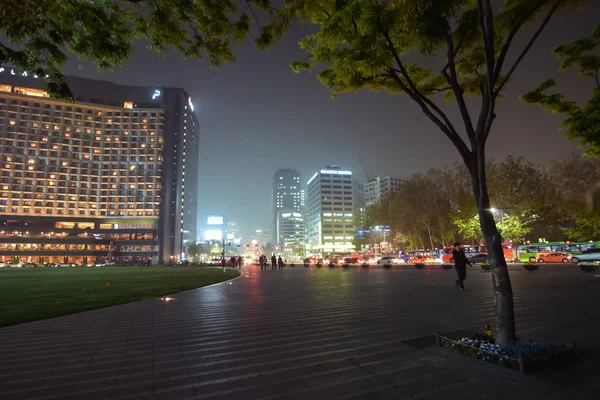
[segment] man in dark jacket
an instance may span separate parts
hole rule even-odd
[[[272,269],[276,269],[277,267],[277,258],[275,254],[273,254],[271,258],[271,265]]]
[[[456,288],[460,287],[462,291],[466,291],[463,283],[466,278],[466,265],[472,266],[465,254],[464,250],[460,247],[460,243],[456,242],[454,245],[454,249],[452,253],[458,278],[456,281]]]

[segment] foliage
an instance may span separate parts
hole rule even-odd
[[[505,240],[513,240],[513,246],[524,239],[536,242],[541,236],[555,241],[586,241],[600,236],[600,159],[574,156],[554,163],[548,172],[524,159],[509,157],[501,162],[489,162],[487,168],[493,178],[490,188],[490,202],[498,208],[493,213],[499,230]],[[468,179],[465,168],[460,165],[454,165],[410,176],[407,182],[385,197],[381,203],[368,207],[368,212],[371,225],[389,225],[394,233],[394,243],[397,248],[441,248],[457,240],[466,244],[479,244],[484,241],[479,218],[472,194],[464,189]],[[364,241],[377,251],[377,243],[383,240],[381,233],[375,232],[366,235]]]
[[[580,262],[576,265],[579,267],[583,270],[589,272],[594,272],[598,269],[599,265],[599,263],[597,262]]]
[[[234,1],[194,0],[71,0],[24,0],[10,2],[10,6],[4,3],[0,12],[0,65],[11,65],[23,71],[46,77],[47,90],[54,96],[68,99],[73,97],[60,70],[70,57],[91,60],[100,70],[108,70],[125,62],[135,49],[135,41],[142,39],[146,41],[148,47],[162,55],[169,48],[173,48],[184,57],[204,58],[208,57],[210,65],[217,66],[224,62],[235,61],[229,46],[247,37],[251,21],[247,14],[237,10]],[[257,7],[266,6],[265,1],[256,1]]]
[[[485,270],[489,270],[491,269],[491,265],[489,263],[485,262],[480,264],[481,269]]]
[[[202,244],[195,242],[188,244],[185,249],[185,253],[193,259],[194,259],[204,253],[205,248]]]
[[[540,105],[553,113],[565,115],[562,126],[566,131],[568,139],[579,140],[581,146],[587,149],[585,155],[599,157],[600,153],[600,58],[597,51],[600,47],[600,22],[589,37],[579,39],[572,43],[558,46],[554,51],[555,55],[561,60],[560,71],[565,71],[571,68],[577,68],[581,76],[589,79],[592,84],[590,96],[585,104],[579,105],[573,100],[565,100],[565,96],[561,93],[547,94],[547,91],[554,87],[557,82],[553,79],[549,79],[543,82],[532,91],[522,96],[522,100],[528,103]]]
[[[498,229],[506,241],[512,239],[516,242],[524,238],[531,230],[527,225],[531,224],[531,219],[527,220],[524,216],[516,215],[511,215],[505,214],[502,219],[502,221],[498,222]]]
[[[514,341],[506,345],[494,343],[493,339],[474,337],[465,337],[455,340],[444,338],[442,340],[442,345],[446,348],[459,353],[495,364],[515,369],[519,369],[518,357],[522,357],[526,360],[551,359],[555,356],[567,350],[567,346],[544,341]]]

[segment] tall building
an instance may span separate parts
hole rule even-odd
[[[89,263],[106,259],[110,253],[114,259],[168,262],[180,257],[185,233],[190,239],[197,236],[196,216],[199,139],[199,125],[189,94],[179,88],[127,86],[69,76],[68,83],[76,101],[71,103],[52,98],[44,90],[44,78],[0,66],[0,228],[4,230],[0,237],[0,259],[9,261]]]
[[[261,246],[272,242],[273,235],[271,231],[267,230],[262,230],[258,229],[253,233],[250,239],[252,244],[257,244]]]
[[[367,206],[375,204],[381,201],[385,196],[389,192],[397,189],[402,183],[406,182],[407,179],[402,177],[395,177],[387,175],[383,177],[376,177],[365,184],[364,185],[364,194],[365,202]]]
[[[362,229],[366,222],[366,207],[365,200],[364,185],[359,183],[355,179],[353,182],[354,215],[354,224],[355,230]]]
[[[300,254],[297,250],[304,250],[305,246],[305,225],[304,216],[302,213],[290,212],[279,212],[278,215],[277,228],[280,250],[287,256],[296,254]]]
[[[281,235],[282,233],[279,229],[279,221],[282,213],[302,213],[304,202],[304,192],[301,187],[301,176],[299,172],[291,169],[278,169],[273,176],[273,213],[272,217],[273,223],[273,238],[275,243],[281,245],[282,241]],[[304,233],[299,231],[295,236]]]
[[[339,166],[331,165],[324,168],[314,174],[307,184],[307,240],[312,254],[322,254],[348,252],[354,249],[353,242],[355,238],[354,219],[353,221],[354,203],[352,172],[348,170],[342,170]]]
[[[240,230],[236,221],[228,221],[227,224],[227,236],[226,234],[227,240],[234,241],[234,244],[238,244],[241,243],[241,239]]]

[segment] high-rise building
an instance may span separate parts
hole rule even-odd
[[[354,215],[354,225],[355,229],[362,229],[366,222],[366,207],[365,200],[364,185],[359,183],[355,179],[353,182]]]
[[[272,217],[273,221],[273,237],[274,243],[281,245],[282,239],[280,230],[278,229],[280,217],[282,213],[303,213],[304,193],[301,186],[301,176],[299,172],[291,169],[279,169],[274,173],[273,180],[273,213]],[[298,232],[293,236],[303,235],[305,232]]]
[[[402,183],[406,182],[407,179],[402,177],[395,177],[387,175],[383,177],[376,177],[364,184],[364,197],[367,206],[375,204],[381,201],[385,196],[389,192],[397,189]]]
[[[342,253],[352,251],[354,247],[353,242],[355,238],[355,233],[353,216],[354,208],[354,200],[352,172],[348,170],[342,170],[339,166],[331,165],[324,168],[314,174],[307,184],[307,204],[306,208],[307,218],[307,240],[312,254]]]
[[[199,125],[189,93],[179,88],[127,86],[69,76],[68,83],[76,101],[71,103],[50,97],[44,90],[44,78],[5,67],[0,69],[0,228],[4,230],[0,237],[0,259],[11,261],[89,263],[106,259],[110,253],[113,259],[142,260],[151,259],[154,263],[171,261],[180,257],[184,235],[192,239],[197,236],[196,216],[199,139]]]
[[[227,224],[227,235],[226,233],[227,240],[233,241],[235,245],[241,242],[240,230],[236,221],[228,221]]]
[[[271,231],[258,229],[252,234],[251,239],[251,243],[253,244],[257,244],[261,246],[271,243],[272,243],[272,240],[273,236]]]
[[[280,250],[287,256],[295,254],[298,254],[297,250],[303,250],[305,246],[305,225],[304,216],[302,213],[290,212],[278,212],[277,232],[278,232]]]

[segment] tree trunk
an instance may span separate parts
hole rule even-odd
[[[508,344],[516,339],[513,294],[511,283],[506,262],[503,253],[501,236],[497,229],[490,207],[485,170],[485,162],[483,149],[479,149],[478,154],[474,154],[474,163],[469,166],[473,185],[473,190],[477,204],[481,227],[491,267],[495,302],[496,330],[496,344]]]

